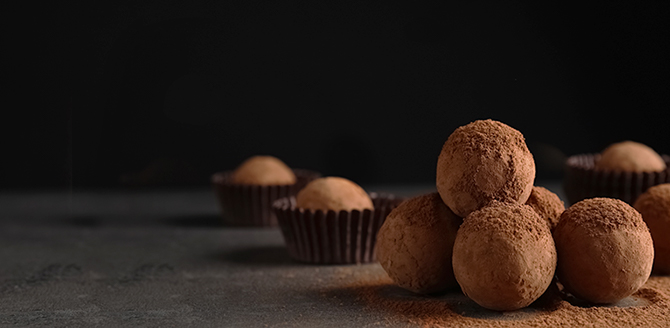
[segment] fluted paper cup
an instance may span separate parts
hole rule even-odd
[[[660,184],[670,182],[670,156],[666,155],[661,155],[666,164],[666,169],[661,171],[645,172],[623,171],[604,170],[595,168],[595,164],[601,155],[597,154],[581,154],[569,157],[566,162],[564,180],[563,186],[568,202],[572,204],[584,199],[596,197],[607,197],[620,199],[632,205],[640,194],[644,193],[648,188]]]
[[[226,224],[237,226],[274,227],[278,226],[276,217],[272,207],[273,202],[278,199],[293,196],[309,182],[321,176],[321,174],[313,171],[298,169],[292,169],[296,177],[296,183],[289,185],[272,185],[268,186],[258,185],[245,185],[232,183],[232,171],[219,172],[212,176],[212,186],[220,207],[223,219]]]
[[[392,195],[369,193],[374,205],[374,210],[331,211],[301,209],[296,207],[295,197],[282,198],[276,201],[273,206],[290,256],[298,261],[315,264],[341,264],[368,263],[376,260],[374,251],[378,232],[391,210],[398,206],[402,200]]]

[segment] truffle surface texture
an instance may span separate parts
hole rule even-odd
[[[239,165],[232,173],[232,183],[236,184],[253,185],[290,185],[296,183],[296,177],[293,171],[283,162],[277,158],[272,156],[254,156],[249,158]]]
[[[321,210],[346,211],[355,210],[374,209],[372,201],[364,189],[355,183],[347,179],[339,177],[323,177],[312,181],[299,191],[296,197],[296,206],[299,208],[315,210]]]
[[[495,200],[503,202],[517,203],[524,204],[530,195],[535,176],[535,163],[532,155],[528,149],[523,136],[519,131],[503,123],[490,120],[479,120],[458,128],[452,133],[444,144],[438,158],[436,180],[437,189],[445,203],[456,214],[463,217]]]
[[[565,205],[556,194],[543,187],[538,186],[534,186],[530,196],[525,204],[530,206],[544,219],[548,222],[551,230],[555,228],[561,215],[565,209]]]
[[[492,310],[509,311],[526,307],[542,295],[551,283],[556,269],[557,255],[551,233],[546,222],[529,205],[493,202],[491,205],[473,212],[466,218],[458,231],[453,250],[453,265],[455,276],[464,293],[479,305]]]
[[[593,303],[614,303],[634,293],[646,282],[651,272],[654,255],[652,240],[648,229],[639,212],[621,200],[609,198],[592,198],[578,202],[571,206],[562,214],[558,224],[554,230],[554,237],[558,254],[557,276],[567,291],[577,297]]]
[[[397,285],[412,292],[425,294],[441,292],[457,286],[452,267],[452,252],[455,238],[462,219],[454,214],[443,202],[438,193],[431,193],[408,199],[402,203],[390,213],[378,233],[376,251],[380,264]]]
[[[644,172],[654,172],[666,169],[666,165],[662,157],[651,148],[643,144],[632,141],[623,141],[609,146],[602,152],[595,164],[595,169],[606,170],[621,171]]]
[[[653,268],[654,273],[667,275],[670,274],[670,183],[650,187],[646,192],[639,196],[633,207],[638,210],[641,214],[650,231],[654,246],[655,254]]]

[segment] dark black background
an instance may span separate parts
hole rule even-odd
[[[558,178],[565,157],[576,153],[597,152],[609,144],[626,139],[642,142],[662,153],[670,153],[668,134],[670,35],[668,5],[660,1],[578,5],[548,4],[532,1],[416,2],[376,1],[100,1],[47,5],[22,2],[9,26],[7,78],[11,86],[6,88],[5,153],[2,188],[120,187],[208,185],[211,173],[232,168],[253,154],[274,154],[291,166],[318,170],[325,174],[344,176],[361,183],[424,183],[433,181],[436,159],[443,142],[455,128],[481,118],[497,119],[522,131],[536,159],[539,178]]]

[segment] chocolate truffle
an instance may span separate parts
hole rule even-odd
[[[456,129],[449,137],[443,146],[437,162],[437,177],[436,181],[437,189],[446,205],[456,214],[463,217],[495,200],[505,202],[525,204],[532,190],[535,174],[535,165],[533,157],[526,145],[524,137],[520,132],[501,122],[490,120],[479,120]]]
[[[666,165],[663,159],[651,148],[641,143],[630,141],[625,141],[613,144],[608,147],[602,152],[600,157],[595,164],[595,169],[605,170],[622,171],[645,172],[650,172],[661,171],[665,169]]]
[[[547,223],[528,205],[494,202],[490,205],[474,212],[465,218],[457,234],[453,250],[453,266],[455,277],[464,293],[471,299],[485,308],[501,311],[509,311],[526,307],[542,295],[551,283],[555,273],[557,257],[553,239]]]
[[[365,190],[355,183],[347,179],[339,177],[323,177],[312,181],[303,188],[296,196],[296,205],[298,208],[327,211],[328,210],[338,211],[345,210],[345,211],[356,210],[373,209],[374,207],[372,202]]]
[[[650,231],[653,242],[655,254],[653,268],[653,273],[664,274],[670,274],[670,183],[658,185],[650,188],[639,197],[634,204],[634,208],[640,212]]]
[[[532,207],[541,217],[547,221],[551,230],[553,230],[557,224],[560,216],[565,209],[565,205],[556,194],[543,187],[538,186],[534,186],[530,196],[525,204]]]
[[[236,168],[232,174],[232,183],[236,184],[253,185],[290,185],[296,183],[296,177],[293,171],[287,165],[277,158],[272,156],[253,156],[245,161]]]
[[[402,203],[390,213],[379,231],[377,239],[377,257],[382,267],[398,286],[416,293],[434,293],[443,291],[456,286],[452,265],[452,251],[457,232],[462,219],[454,214],[443,202],[438,193],[431,193],[408,199]]]
[[[634,293],[646,282],[651,272],[654,255],[653,243],[648,229],[639,212],[621,200],[609,198],[591,198],[576,203],[563,212],[554,231],[554,235],[558,256],[557,276],[567,291],[579,298],[595,303],[614,303]]]

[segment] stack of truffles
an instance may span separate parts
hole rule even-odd
[[[440,293],[459,286],[465,295],[485,308],[502,311],[516,310],[528,306],[545,292],[556,275],[566,291],[575,296],[594,303],[613,303],[632,294],[645,283],[651,271],[654,254],[651,236],[639,212],[624,202],[608,198],[592,198],[577,203],[566,210],[558,196],[545,188],[534,186],[535,163],[522,134],[514,128],[495,120],[479,120],[458,128],[449,137],[438,156],[436,182],[438,192],[419,196],[405,201],[390,213],[378,235],[377,256],[383,268],[398,286],[422,294]]]

